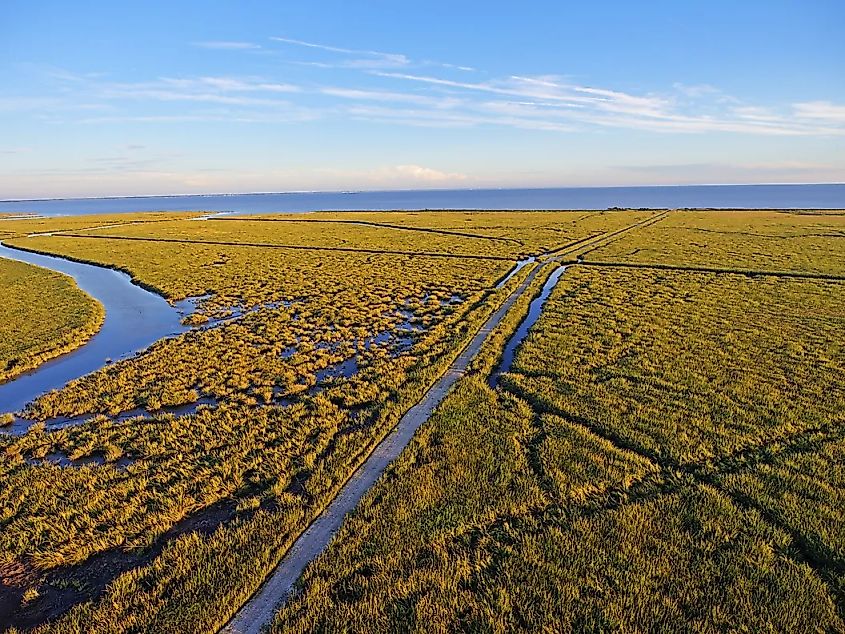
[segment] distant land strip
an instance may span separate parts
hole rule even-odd
[[[669,216],[669,211],[662,211],[633,225],[611,233],[607,235],[605,239],[597,241],[589,245],[589,248],[579,253],[577,257],[582,258],[587,254],[599,248],[602,248],[623,238],[628,231],[647,227],[656,224]]]
[[[162,219],[140,219],[123,221],[117,219],[113,222],[108,224],[100,224],[91,226],[79,227],[64,229],[37,231],[31,232],[13,233],[13,235],[24,235],[31,237],[61,235],[67,232],[84,231],[91,231],[101,229],[123,227],[135,225],[170,222],[180,220],[180,218],[166,218]]]
[[[570,241],[547,252],[541,254],[542,257],[561,256],[570,252],[573,248],[591,243],[607,236],[607,232],[594,232],[587,236]]]
[[[593,233],[585,237],[566,243],[540,255],[543,258],[553,257],[563,264],[578,264],[582,256],[598,248],[603,247],[620,238],[629,231],[658,222],[667,216],[668,212],[661,212],[622,228],[608,232]],[[573,255],[577,250],[577,259],[569,260],[560,259],[566,255]]]
[[[360,220],[326,219],[271,218],[224,217],[211,217],[207,220],[221,221],[276,222],[305,223],[325,223],[352,224],[383,228],[433,233],[479,239],[508,242],[523,245],[521,241],[511,238],[492,236],[442,229],[398,225],[394,224]]]
[[[733,274],[749,276],[763,276],[787,278],[845,281],[845,275],[792,271],[769,271],[750,269],[742,269],[681,265],[677,265],[654,263],[629,263],[623,262],[589,261],[580,260],[578,264],[589,266],[620,268],[653,269],[713,273]]]
[[[322,251],[363,253],[367,254],[434,257],[481,260],[493,260],[513,262],[517,257],[510,257],[490,255],[460,254],[437,252],[418,252],[391,250],[386,250],[346,247],[291,245],[282,244],[201,240],[105,235],[90,235],[71,233],[54,234],[54,238],[77,238],[172,243],[242,247],[267,248],[312,251],[317,250]]]

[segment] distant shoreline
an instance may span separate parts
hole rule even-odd
[[[537,192],[567,191],[630,190],[660,190],[678,188],[722,188],[829,187],[845,187],[845,182],[821,183],[751,183],[729,184],[711,183],[697,184],[653,185],[636,185],[533,187],[487,187],[465,188],[424,188],[420,189],[408,188],[399,189],[351,190],[291,190],[287,191],[195,193],[90,196],[75,197],[71,196],[38,198],[0,198],[0,204],[13,203],[62,201],[83,201],[186,198],[205,198],[251,196],[339,195],[384,194],[456,192],[492,192],[514,191]]]
[[[10,200],[0,202],[0,213],[19,215],[28,212],[46,216],[124,213],[153,211],[168,212],[190,211],[207,213],[226,212],[241,214],[270,213],[301,213],[317,211],[400,211],[449,210],[456,211],[605,210],[614,208],[637,209],[749,209],[782,210],[795,209],[830,210],[845,209],[845,184],[826,184],[673,185],[665,186],[498,189],[441,189],[322,192],[304,192],[105,197],[95,198],[58,198],[35,200]]]

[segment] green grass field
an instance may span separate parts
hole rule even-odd
[[[0,309],[0,383],[31,369],[43,362],[80,346],[97,331],[104,318],[102,307],[78,288],[73,280],[64,275],[26,264],[0,258],[0,295],[3,299]]]
[[[486,386],[490,362],[463,381],[387,476],[369,495],[326,554],[309,568],[301,582],[301,594],[280,611],[273,631],[681,631],[843,631],[841,441],[845,408],[845,288],[842,281],[667,270],[573,267],[564,275],[498,390]],[[779,260],[757,252],[760,243],[731,244],[739,258],[716,260],[719,267],[783,270]],[[837,251],[829,246],[813,259],[797,252],[794,261],[812,263],[796,272],[841,272]],[[714,263],[668,255],[643,264],[696,265]],[[646,239],[634,231],[594,255],[640,243]],[[705,219],[717,228],[738,221],[733,215],[714,213]],[[778,232],[769,214],[760,214],[760,231]],[[668,216],[667,231],[688,219],[681,213]],[[662,222],[642,230],[659,240]],[[741,222],[754,223],[751,212]]]
[[[691,211],[674,213],[666,220],[637,232],[627,234],[613,243],[590,254],[586,261],[604,261],[631,264],[654,264],[670,266],[716,268],[729,270],[778,271],[799,273],[845,275],[845,212],[755,211]]]
[[[9,244],[121,268],[171,299],[207,294],[199,314],[220,318],[236,307],[256,310],[231,323],[164,341],[35,401],[27,413],[37,420],[80,414],[101,415],[82,425],[0,439],[0,599],[15,602],[13,623],[36,625],[39,632],[213,632],[231,617],[379,439],[384,436],[530,269],[525,269],[500,290],[494,288],[521,255],[538,255],[655,218],[596,249],[583,243],[584,265],[569,266],[497,389],[486,380],[551,268],[547,266],[496,329],[472,367],[300,581],[301,592],[278,612],[273,631],[845,631],[842,441],[845,418],[845,265],[840,254],[843,215],[769,212],[673,212],[661,219],[649,212],[373,212],[197,221],[166,214],[0,222]],[[119,424],[108,417],[127,411],[190,404],[202,396],[218,403],[189,415],[153,414]],[[106,464],[67,468],[38,462],[57,452],[74,459],[102,455]],[[359,372],[325,380],[325,372],[354,357]]]

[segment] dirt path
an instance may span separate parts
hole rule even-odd
[[[549,266],[556,266],[567,256],[596,248],[628,231],[664,218],[666,214],[658,214],[619,230],[603,234],[562,248],[544,263],[535,267],[492,316],[487,320],[468,345],[418,403],[408,410],[391,433],[380,443],[342,488],[337,496],[296,540],[275,569],[259,589],[222,630],[220,634],[258,634],[271,623],[278,607],[284,602],[308,564],[323,552],[340,527],[346,515],[353,510],[361,499],[408,444],[419,427],[425,423],[453,386],[463,374],[492,331],[542,270]]]
[[[408,444],[419,427],[427,420],[455,383],[463,374],[491,332],[538,274],[542,267],[537,266],[487,321],[463,351],[416,405],[409,409],[391,433],[382,441],[341,490],[335,499],[299,537],[261,588],[241,609],[229,624],[220,631],[226,634],[258,634],[272,619],[278,606],[287,596],[306,566],[324,550],[340,527],[346,514],[353,510],[363,496],[375,483],[388,466]]]

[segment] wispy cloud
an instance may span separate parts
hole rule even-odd
[[[348,116],[356,119],[392,123],[420,127],[453,128],[466,128],[480,126],[512,127],[514,128],[563,132],[575,131],[575,127],[564,122],[516,115],[508,112],[478,112],[466,109],[451,111],[435,110],[419,108],[403,108],[384,106],[355,105],[347,107],[344,111]]]
[[[743,120],[750,121],[764,122],[769,123],[781,121],[781,116],[776,113],[769,108],[757,106],[736,106],[731,108],[731,112],[737,117]]]
[[[463,181],[467,179],[466,175],[462,173],[446,172],[431,168],[418,165],[409,164],[407,165],[399,165],[379,170],[374,171],[373,176],[379,177],[388,176],[386,177],[395,176],[400,178],[423,182],[436,183]]]
[[[301,91],[299,87],[291,84],[271,81],[257,77],[199,77],[197,78],[163,78],[150,82],[124,83],[108,83],[99,85],[100,92],[105,98],[164,101],[177,101],[200,102],[239,106],[265,106],[282,105],[286,103],[274,97],[255,96],[255,93],[265,94],[294,93]]]
[[[425,106],[429,106],[439,109],[454,108],[463,104],[464,100],[453,97],[438,95],[425,95],[383,90],[371,90],[336,87],[324,87],[319,90],[322,94],[354,101],[373,101],[411,103]]]
[[[415,61],[403,54],[386,52],[369,49],[356,49],[315,43],[291,38],[279,37],[271,37],[270,41],[335,54],[340,57],[331,58],[331,61],[319,60],[294,60],[290,63],[318,68],[331,69],[345,68],[349,69],[372,70],[408,67],[416,66],[421,67],[436,67],[464,72],[477,72],[477,69],[471,66],[427,60]]]
[[[99,123],[124,121],[147,122],[233,121],[271,124],[333,118],[407,126],[444,127],[494,126],[562,133],[606,129],[626,129],[657,133],[682,134],[712,133],[779,136],[845,136],[845,106],[828,101],[804,99],[785,104],[748,103],[709,84],[676,83],[661,91],[638,92],[606,86],[575,82],[565,76],[520,74],[479,79],[471,67],[426,61],[416,62],[404,54],[326,44],[275,36],[270,41],[289,47],[318,52],[317,59],[292,61],[317,69],[343,69],[321,82],[323,74],[315,70],[303,81],[301,69],[293,74],[289,65],[262,75],[209,75],[182,77],[164,76],[145,81],[113,82],[96,73],[76,73],[50,67],[47,74],[58,85],[53,95],[0,97],[0,112],[28,111],[56,121],[74,110],[105,110],[101,116],[80,115],[79,120]],[[237,41],[210,41],[193,43],[204,48],[248,50],[259,46]],[[284,75],[299,77],[295,84]]]
[[[725,108],[725,104],[736,104],[738,100],[726,97],[714,88],[682,91],[684,96],[697,95],[719,95],[715,102],[685,104],[685,109],[681,108],[675,95],[637,95],[611,89],[570,84],[554,76],[516,76],[480,82],[469,82],[434,76],[372,70],[372,75],[432,85],[461,92],[482,93],[515,98],[506,100],[486,100],[475,105],[477,109],[511,114],[523,118],[542,120],[549,124],[562,120],[595,126],[637,129],[655,132],[686,133],[717,132],[776,135],[843,135],[845,130],[840,124],[845,122],[845,107],[825,102],[795,104],[792,113],[775,114],[764,108],[750,106]]]
[[[800,118],[824,121],[831,124],[845,124],[845,105],[834,104],[828,101],[814,101],[812,102],[803,102],[794,104],[795,115]]]
[[[375,187],[385,187],[389,188],[404,187],[443,187],[457,184],[468,180],[468,175],[458,172],[452,172],[415,164],[401,164],[381,166],[369,169],[352,169],[326,168],[318,170],[321,176],[329,178],[337,182],[346,183],[355,189],[365,189]]]
[[[299,46],[337,53],[350,54],[363,54],[379,56],[387,54],[376,51],[368,50],[346,48],[315,43],[305,41],[296,39],[274,36],[270,40]]]
[[[466,72],[477,72],[477,69],[473,67],[464,65],[459,65],[447,63],[429,61],[425,61],[423,65],[433,65],[442,67],[447,69],[451,69],[458,70]]]
[[[400,79],[465,90],[546,102],[546,105],[589,106],[608,111],[655,115],[665,111],[669,104],[667,99],[654,96],[638,96],[612,90],[562,83],[558,78],[550,76],[514,76],[482,82],[469,82],[431,76],[392,72],[374,71],[373,74],[387,78]]]
[[[166,77],[147,85],[161,85],[188,92],[211,89],[220,92],[261,92],[286,93],[297,92],[301,89],[294,84],[270,81],[264,78],[256,77],[203,76],[195,78],[170,78]],[[142,84],[124,84],[129,86]]]
[[[347,48],[321,44],[283,37],[270,37],[271,41],[328,52],[341,54],[345,56],[354,56],[358,59],[343,59],[333,64],[324,63],[328,66],[364,69],[400,67],[406,66],[411,63],[409,58],[402,54],[384,52],[373,50]]]
[[[497,76],[454,59],[443,63],[401,52],[277,37],[254,42],[230,39],[191,42],[195,72],[179,75],[180,63],[145,74],[120,75],[32,64],[21,70],[31,81],[11,85],[0,99],[0,127],[10,130],[0,151],[0,189],[40,191],[45,182],[64,195],[76,193],[149,193],[153,191],[263,190],[270,182],[275,189],[438,187],[458,184],[519,185],[641,183],[845,181],[842,161],[830,151],[845,134],[845,103],[837,103],[837,91],[803,94],[776,101],[729,94],[717,85],[686,80],[640,90],[621,83],[573,79],[573,68],[560,67],[558,74],[535,74],[530,69]],[[349,162],[352,138],[316,149],[321,163],[337,169],[313,167],[314,157],[296,152],[310,135],[310,122],[330,122],[335,128],[366,129],[376,141]],[[96,147],[103,137],[116,140],[90,157],[80,157],[73,134],[63,140],[63,152],[52,152],[37,144],[30,153],[27,128],[58,138],[66,131],[87,123],[102,130],[87,147]],[[181,137],[222,131],[232,152],[202,153]],[[539,149],[528,156],[477,158],[487,147],[512,148],[515,136]],[[289,152],[255,146],[254,131],[237,135],[238,125],[253,126],[273,139],[291,139]],[[432,149],[436,139],[467,140],[469,158],[446,156],[441,164],[434,158],[449,142]],[[675,139],[649,144],[650,134],[703,136],[701,141]],[[722,142],[732,159],[709,163]],[[393,158],[373,159],[380,142],[388,153],[399,147]],[[449,130],[440,134],[410,133],[409,127]],[[408,144],[384,143],[388,135],[407,136]],[[183,157],[166,154],[184,141]],[[611,158],[598,150],[607,148],[622,149]],[[170,143],[167,126],[180,130]],[[484,132],[470,136],[462,131],[475,128]],[[608,165],[627,161],[649,165]],[[254,172],[245,166],[254,158]]]

